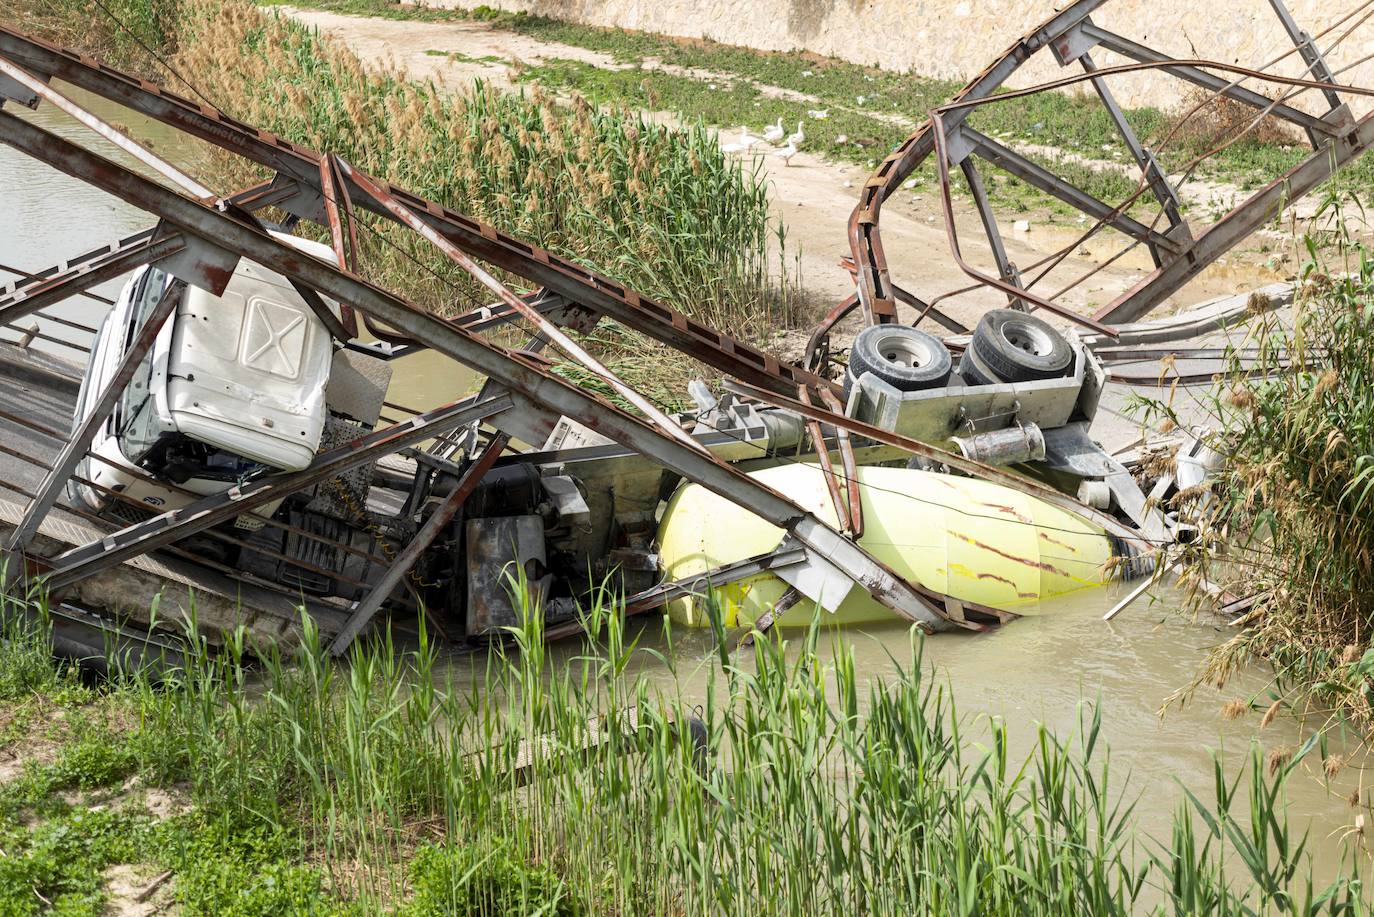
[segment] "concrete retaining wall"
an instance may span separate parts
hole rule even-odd
[[[588,24],[699,38],[781,52],[798,49],[925,76],[963,80],[977,73],[1016,38],[1066,5],[1062,0],[570,0],[485,0],[487,5]],[[1177,57],[1198,57],[1247,66],[1262,64],[1292,48],[1267,0],[1111,0],[1093,16],[1096,23]],[[1112,86],[1125,105],[1170,107],[1180,101],[1182,84],[1170,77],[1151,74],[1117,78]],[[1354,0],[1288,0],[1289,8],[1306,31],[1318,35],[1358,5]],[[1374,22],[1360,24],[1329,58],[1334,69],[1374,53]],[[1017,85],[1025,85],[1065,74],[1044,51],[1043,58],[1021,72]],[[1374,86],[1374,61],[1358,66],[1343,79]],[[1319,41],[1323,46],[1360,20],[1357,15]],[[1296,74],[1302,69],[1294,53],[1280,72]],[[436,0],[450,6],[476,6],[468,0]],[[1099,64],[1118,62],[1099,52]]]

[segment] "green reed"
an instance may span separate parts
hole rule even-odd
[[[386,632],[354,646],[345,662],[333,662],[308,618],[300,648],[252,662],[235,634],[216,653],[191,630],[187,660],[157,681],[137,674],[110,689],[110,701],[128,711],[134,725],[126,740],[138,773],[157,785],[189,781],[192,799],[227,836],[287,836],[296,862],[317,865],[323,876],[311,912],[506,913],[875,913],[1365,913],[1361,885],[1353,869],[1325,885],[1314,884],[1304,837],[1287,826],[1282,790],[1307,749],[1267,773],[1257,752],[1234,774],[1217,767],[1214,799],[1184,794],[1170,838],[1148,839],[1135,832],[1135,795],[1112,772],[1095,707],[1084,704],[1079,731],[1065,739],[1038,728],[1030,752],[1014,756],[1005,723],[966,720],[922,663],[920,637],[881,681],[861,677],[847,648],[822,657],[815,628],[788,643],[762,634],[750,649],[722,649],[703,662],[710,675],[698,696],[654,688],[630,671],[641,654],[608,595],[584,612],[588,632],[580,652],[555,666],[542,639],[540,617],[517,583],[516,596],[527,622],[462,678],[421,631],[418,644],[402,650]],[[21,621],[17,602],[6,617],[8,633],[42,634]],[[13,639],[0,655],[1,676],[12,664]]]
[[[598,109],[575,97],[570,104],[557,101],[537,89],[507,93],[479,81],[461,88],[412,81],[386,67],[364,67],[355,55],[294,21],[262,12],[238,0],[185,0],[177,65],[213,88],[217,104],[238,118],[314,148],[337,153],[360,169],[467,213],[743,337],[753,337],[794,321],[795,297],[775,252],[776,228],[769,215],[766,183],[756,169],[728,160],[704,125],[664,126],[626,109]],[[362,236],[373,273],[429,307],[449,314],[491,298],[413,234],[377,221]]]
[[[1194,610],[1212,609],[1217,586],[1253,602],[1244,618],[1245,627],[1215,650],[1199,678],[1217,682],[1256,659],[1268,660],[1276,671],[1267,697],[1250,698],[1250,707],[1306,707],[1367,732],[1374,723],[1374,696],[1369,687],[1374,665],[1369,636],[1374,604],[1374,252],[1355,239],[1346,217],[1353,203],[1338,186],[1321,199],[1313,231],[1301,241],[1297,295],[1291,310],[1256,311],[1244,332],[1234,334],[1229,368],[1205,403],[1211,427],[1201,435],[1227,461],[1213,485],[1179,494],[1177,508],[1198,527],[1198,536],[1179,552]],[[1179,420],[1173,405],[1157,402],[1147,405],[1156,414]]]

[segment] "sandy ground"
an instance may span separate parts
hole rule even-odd
[[[509,86],[512,63],[535,64],[553,58],[573,59],[603,67],[620,67],[607,55],[502,31],[478,22],[427,23],[348,16],[319,11],[278,8],[294,18],[346,44],[365,61],[389,64],[418,79],[430,79],[458,92],[478,78]],[[786,163],[770,151],[760,156],[771,184],[774,209],[787,226],[788,261],[797,258],[806,292],[819,309],[827,307],[852,293],[852,282],[837,262],[849,253],[847,221],[869,172],[862,168],[825,159],[819,151],[805,149]],[[928,185],[904,190],[886,203],[882,217],[883,243],[895,282],[925,298],[970,284],[953,259],[936,188]],[[1283,249],[1282,233],[1267,231],[1234,250],[1163,307],[1161,313],[1284,278],[1284,265],[1273,263],[1272,249]],[[998,215],[1010,257],[1016,265],[1027,266],[1074,241],[1087,226],[1047,211]],[[1083,313],[1100,307],[1141,280],[1153,267],[1145,250],[1137,248],[1058,298]],[[1039,289],[1054,292],[1111,258],[1122,246],[1123,237],[1105,234],[1076,249]],[[979,268],[995,274],[979,221],[970,202],[955,200],[955,221],[966,258]],[[982,289],[949,302],[947,311],[966,319],[1004,301],[994,291]],[[1235,189],[1196,183],[1186,193],[1195,200],[1222,202],[1235,197]],[[1030,225],[1024,232],[1012,230],[1019,220]],[[1120,168],[1119,163],[1103,162],[1103,168]],[[734,140],[734,131],[727,131],[723,141]]]

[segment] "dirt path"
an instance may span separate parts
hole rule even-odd
[[[345,44],[366,62],[390,64],[416,79],[430,80],[460,92],[476,78],[501,86],[512,86],[511,66],[518,63],[535,64],[560,57],[607,68],[625,67],[606,54],[499,30],[478,22],[430,23],[381,19],[278,7],[281,12]],[[760,157],[773,189],[773,208],[786,224],[789,259],[797,257],[806,291],[822,308],[852,293],[852,282],[837,262],[848,254],[847,221],[868,172],[862,168],[825,159],[815,151],[804,150],[786,163],[770,151]],[[883,211],[883,245],[896,282],[925,296],[965,286],[971,281],[958,270],[951,255],[936,188],[929,185],[905,190],[889,201]],[[1277,240],[1260,236],[1229,254],[1176,297],[1175,308],[1283,279],[1282,266],[1265,266]],[[1051,212],[1005,213],[1002,226],[1011,260],[1026,267],[1073,241],[1086,227]],[[1153,269],[1145,250],[1136,249],[1059,298],[1083,312],[1102,306]],[[1042,288],[1052,292],[1115,255],[1121,242],[1103,237],[1075,250]],[[956,225],[967,255],[978,266],[992,271],[979,221],[969,202],[956,201]],[[1001,302],[997,294],[981,289],[948,303],[950,313],[967,318]],[[1030,227],[1021,233],[1010,229],[1019,220]],[[734,140],[734,130],[727,130],[724,141]],[[757,133],[764,125],[750,125]]]

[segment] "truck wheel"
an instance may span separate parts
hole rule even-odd
[[[1014,309],[998,309],[985,313],[974,332],[968,349],[976,354],[979,364],[993,375],[997,382],[1025,382],[1064,376],[1072,364],[1073,352],[1065,337],[1043,320]]]
[[[880,325],[867,328],[858,334],[851,348],[849,366],[849,379],[856,380],[868,371],[900,391],[913,391],[942,387],[947,384],[952,368],[951,358],[946,346],[931,334],[903,325]]]
[[[973,386],[995,384],[999,382],[987,367],[983,365],[970,346],[965,351],[961,358],[959,366],[959,373],[967,385]]]

